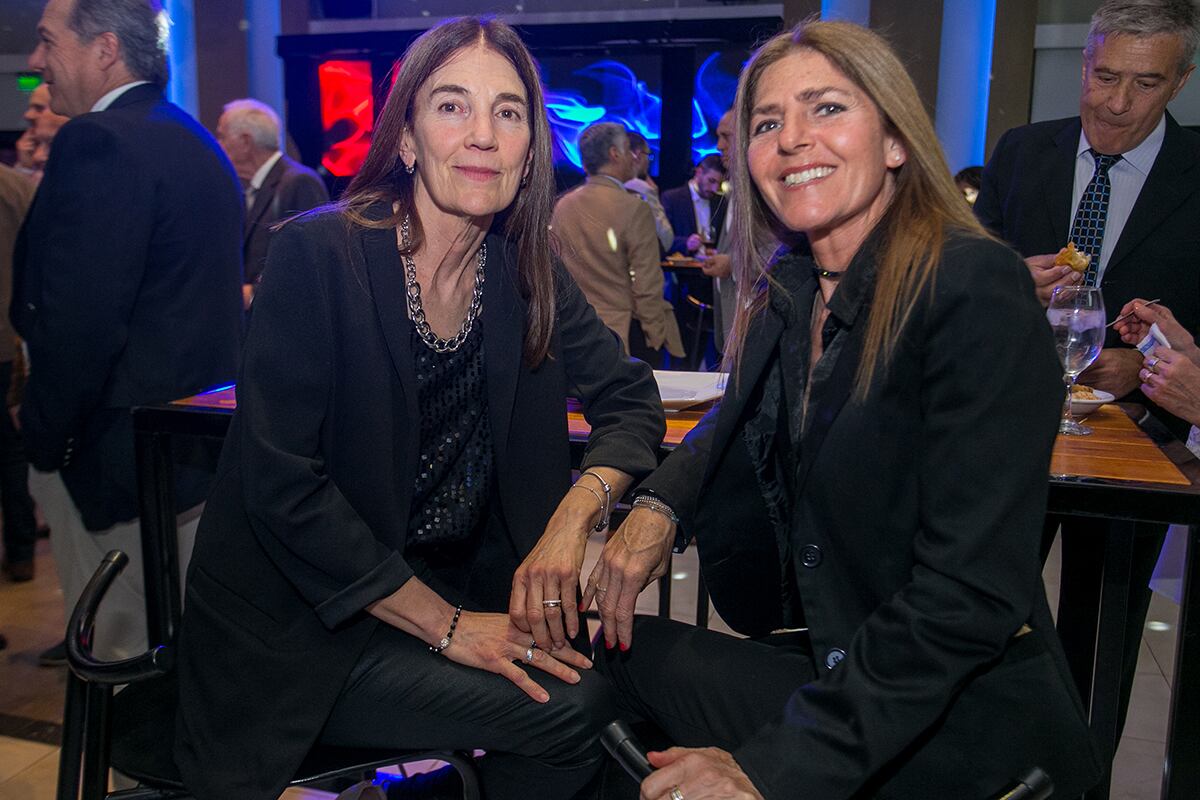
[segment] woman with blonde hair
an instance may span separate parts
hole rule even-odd
[[[653,724],[677,747],[650,755],[657,771],[641,784],[642,798],[992,798],[1036,766],[1048,773],[1063,797],[1084,791],[1099,774],[1081,708],[1065,669],[1040,582],[1039,541],[1062,386],[1053,340],[1020,258],[983,232],[958,193],[913,83],[888,45],[864,27],[813,21],[774,38],[758,51],[740,77],[733,173],[737,204],[735,261],[742,297],[728,358],[732,373],[726,396],[667,461],[638,488],[633,510],[589,578],[585,599],[597,598],[608,649],[597,661],[623,697],[627,714]],[[745,640],[655,619],[632,620],[632,598],[663,569],[672,542],[694,538],[715,609]]]

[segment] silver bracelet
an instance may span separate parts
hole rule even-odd
[[[599,481],[604,491],[604,498],[602,504],[602,511],[601,518],[593,529],[596,533],[602,531],[609,526],[612,505],[611,488],[607,481],[599,474],[589,469],[580,474],[581,478],[586,475],[593,477]]]
[[[568,489],[580,489],[585,490],[592,494],[596,499],[600,507],[602,520],[607,519],[604,513],[605,507],[604,500],[597,491],[588,486],[575,483]],[[596,531],[602,530],[602,528],[596,527]]]
[[[632,508],[645,508],[654,511],[667,517],[675,524],[679,525],[679,518],[671,507],[659,498],[649,495],[644,494],[636,496],[632,504]]]

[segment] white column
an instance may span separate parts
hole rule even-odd
[[[942,143],[951,172],[956,172],[964,167],[983,164],[986,133],[996,8],[996,0],[944,0],[935,123],[937,133]]]
[[[857,23],[864,26],[868,26],[870,22],[870,12],[871,0],[821,0],[821,18],[827,20],[837,20]]]
[[[167,90],[167,97],[194,117],[199,118],[196,48],[194,14],[194,0],[165,0],[164,9],[169,20],[167,32],[167,56],[170,74]]]
[[[252,97],[271,106],[283,117],[285,117],[282,61],[276,54],[276,38],[281,32],[280,0],[245,0],[245,16],[247,27],[248,94]]]

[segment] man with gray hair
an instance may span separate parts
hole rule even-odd
[[[999,141],[985,171],[974,211],[982,223],[1024,255],[1043,305],[1057,286],[1098,285],[1110,319],[1132,298],[1160,299],[1190,332],[1200,331],[1200,265],[1195,256],[1196,225],[1200,217],[1200,136],[1181,128],[1166,109],[1191,76],[1199,34],[1197,10],[1190,0],[1108,0],[1094,14],[1083,54],[1079,116],[1009,130]],[[1091,682],[1104,542],[1108,536],[1129,536],[1102,523],[1075,518],[1047,519],[1047,547],[1059,522],[1062,530],[1062,574],[1058,628],[1076,678],[1086,698]],[[1150,595],[1148,583],[1164,538],[1165,526],[1137,524],[1134,533],[1124,664],[1097,664],[1096,669],[1121,670],[1121,692],[1115,738],[1103,742],[1111,757],[1125,717]],[[1178,436],[1186,436],[1188,424],[1155,407],[1139,392],[1142,358],[1110,329],[1099,357],[1079,380],[1119,398],[1143,403]],[[1054,265],[1055,256],[1070,241],[1091,258],[1085,273]]]
[[[183,397],[234,379],[241,328],[241,193],[231,165],[213,138],[193,119],[162,95],[168,74],[157,0],[48,0],[38,25],[38,42],[29,66],[42,73],[53,111],[71,118],[56,135],[44,175],[15,249],[12,321],[29,348],[31,371],[19,417],[30,462],[41,474],[31,486],[53,530],[51,539],[68,614],[105,552],[118,547],[132,559],[99,611],[95,641],[100,657],[129,657],[146,648],[138,495],[130,408]],[[198,510],[212,476],[182,466],[176,470],[182,561],[187,559]]]
[[[230,159],[239,178],[245,187],[246,215],[243,248],[244,272],[243,300],[248,309],[265,263],[272,226],[280,220],[328,202],[328,191],[318,174],[282,153],[282,135],[280,118],[270,106],[253,99],[238,99],[225,105],[217,126],[217,140]]]
[[[655,366],[661,366],[663,349],[677,358],[684,355],[680,334],[671,305],[663,298],[663,279],[657,235],[652,214],[647,204],[623,185],[636,175],[636,162],[631,152],[626,128],[618,124],[601,122],[588,127],[579,138],[579,151],[587,177],[585,183],[562,196],[557,202],[552,219],[552,230],[560,245],[563,262],[603,322],[619,336],[628,353]]]

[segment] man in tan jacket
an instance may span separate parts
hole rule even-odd
[[[679,359],[685,355],[672,307],[663,297],[663,275],[659,259],[659,246],[652,213],[644,201],[624,188],[624,183],[635,176],[636,165],[630,151],[627,130],[617,123],[598,123],[585,130],[578,141],[581,159],[588,176],[585,183],[558,199],[551,226],[559,242],[564,263],[603,322],[619,336],[630,354],[655,366],[662,366],[662,350]]]

